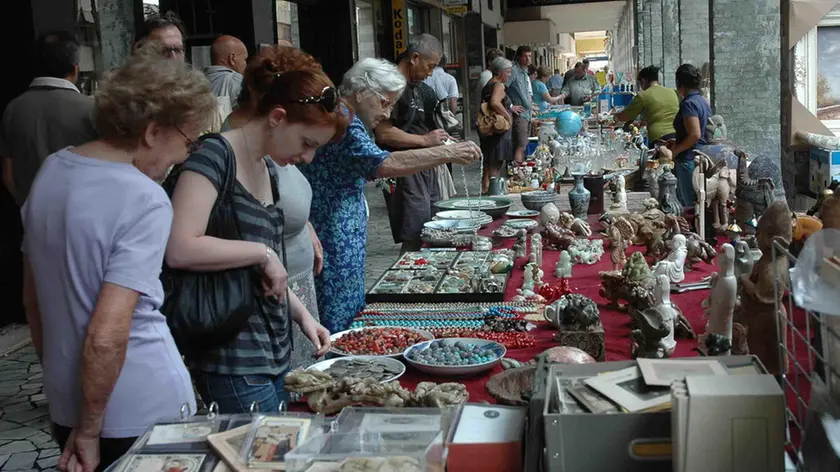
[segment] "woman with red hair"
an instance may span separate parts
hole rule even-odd
[[[203,137],[198,143],[201,147],[169,178],[174,215],[165,261],[170,268],[194,271],[218,271],[253,266],[261,272],[263,295],[256,298],[254,311],[241,328],[223,343],[186,356],[199,392],[206,402],[217,402],[222,413],[248,412],[251,403],[256,403],[261,411],[276,411],[287,396],[283,384],[283,376],[289,369],[292,348],[292,321],[315,347],[315,356],[324,355],[330,347],[329,333],[309,312],[299,298],[288,287],[285,263],[284,229],[289,223],[284,216],[279,180],[283,165],[311,162],[317,148],[344,136],[349,118],[339,110],[338,95],[332,82],[319,68],[313,67],[311,56],[294,52],[294,48],[283,48],[291,51],[271,57],[262,56],[249,64],[250,76],[264,92],[252,98],[254,106],[247,120],[237,129]],[[241,240],[221,239],[208,230],[212,212],[219,205],[233,205]],[[219,199],[225,180],[231,177],[236,178],[231,198]]]

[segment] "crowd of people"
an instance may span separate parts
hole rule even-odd
[[[512,63],[498,50],[490,50],[476,90],[477,98],[510,125],[501,133],[481,136],[480,146],[453,138],[434,116],[441,109],[458,110],[458,85],[445,70],[441,42],[427,33],[414,36],[396,62],[367,57],[354,65],[336,87],[313,56],[286,43],[269,47],[250,57],[243,42],[229,35],[218,38],[211,47],[212,65],[201,72],[187,63],[183,24],[171,13],[149,19],[126,65],[107,74],[92,98],[78,91],[80,45],[72,33],[57,31],[39,37],[36,76],[27,90],[6,107],[0,130],[3,183],[19,204],[24,228],[24,303],[34,346],[41,360],[54,435],[63,451],[60,470],[99,471],[118,459],[150,424],[179,415],[184,404],[196,412],[195,390],[205,403],[215,402],[222,413],[247,412],[254,404],[262,411],[276,411],[287,398],[282,377],[289,369],[306,366],[330,350],[330,334],[347,329],[364,304],[368,209],[362,187],[376,178],[397,179],[390,208],[394,238],[408,251],[420,248],[420,233],[451,180],[447,166],[485,159],[482,191],[507,161],[523,162],[533,113],[549,104],[584,100],[596,89],[586,63],[579,64],[564,77],[543,67],[532,70],[530,47],[520,46]],[[700,126],[708,117],[708,105],[699,94],[699,73],[688,65],[677,70],[680,104],[658,85],[658,71],[647,68],[640,75],[644,90],[624,113],[627,120],[643,112],[659,140],[671,138],[676,155],[687,156],[703,139]],[[686,158],[677,166],[677,178],[689,180],[693,160]]]
[[[24,303],[35,349],[41,360],[54,436],[64,452],[58,464],[61,470],[99,471],[117,460],[152,423],[179,415],[184,404],[196,412],[196,390],[206,405],[215,401],[221,412],[276,411],[287,398],[282,377],[289,369],[308,365],[330,349],[330,333],[346,330],[364,304],[367,213],[362,186],[375,178],[398,177],[399,238],[406,247],[418,247],[423,223],[430,219],[447,163],[468,164],[480,158],[480,148],[471,142],[456,142],[430,115],[443,98],[447,109],[455,108],[457,89],[445,78],[440,41],[427,34],[415,36],[396,64],[382,59],[364,59],[350,68],[337,88],[314,57],[288,44],[265,48],[252,57],[238,38],[220,36],[211,47],[212,65],[201,71],[186,63],[183,25],[173,14],[150,18],[126,64],[104,76],[94,97],[83,96],[77,88],[80,48],[74,34],[57,31],[39,37],[36,77],[26,91],[7,106],[0,131],[3,182],[20,206],[24,230]],[[184,328],[198,326],[206,321],[202,338]]]

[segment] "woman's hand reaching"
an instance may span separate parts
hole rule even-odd
[[[315,351],[313,357],[317,358],[326,354],[329,350],[331,346],[330,333],[326,328],[319,323],[307,312],[299,325],[303,333],[312,343],[315,348]]]

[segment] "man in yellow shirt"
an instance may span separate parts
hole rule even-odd
[[[638,81],[642,91],[638,93],[627,107],[615,116],[616,121],[623,122],[634,120],[641,112],[646,122],[649,142],[653,143],[658,140],[666,141],[675,138],[676,132],[673,124],[675,117],[679,110],[679,98],[675,90],[661,86],[659,82],[659,68],[655,66],[648,66],[640,71],[638,75]]]

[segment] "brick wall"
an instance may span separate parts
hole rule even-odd
[[[674,73],[680,64],[680,42],[681,28],[680,30],[679,0],[661,0],[662,15],[661,16],[662,27],[663,61],[662,65],[663,85],[667,87],[675,87]]]
[[[712,107],[716,113],[722,115],[728,124],[729,138],[754,156],[765,155],[780,165],[781,143],[781,22],[780,0],[710,0],[711,25]]]
[[[651,56],[649,59],[649,65],[652,64],[661,67],[663,60],[663,40],[662,17],[662,2],[656,1],[649,4],[651,23],[650,24],[652,45],[651,46]]]
[[[709,23],[709,2],[705,0],[678,0],[679,4],[680,33],[680,55],[682,63],[690,63],[700,68],[705,63],[709,61],[709,40],[710,36]]]

